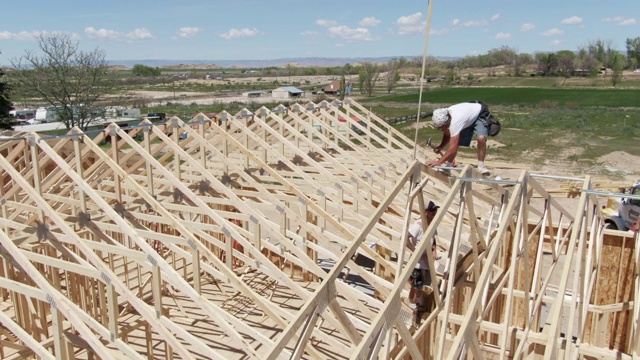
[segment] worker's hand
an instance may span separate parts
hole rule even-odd
[[[433,150],[436,153],[442,155],[442,151],[440,147],[434,147]]]
[[[435,161],[431,161],[426,163],[427,166],[432,167],[436,166],[440,166],[442,164],[437,160]]]

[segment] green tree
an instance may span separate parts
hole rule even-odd
[[[1,67],[0,69],[0,129],[12,129],[10,111],[13,109],[12,104],[9,100],[9,96],[10,88],[5,79],[5,75]]]
[[[22,57],[10,61],[16,70],[12,75],[16,82],[15,86],[21,88],[23,93],[31,94],[51,106],[57,108],[58,119],[69,129],[76,126],[84,130],[90,125],[100,119],[104,118],[104,102],[115,87],[115,74],[110,71],[106,62],[104,51],[98,49],[88,52],[79,50],[79,44],[68,34],[55,33],[41,35],[36,39],[39,50],[44,54],[40,55],[28,49]]]
[[[640,36],[635,38],[626,38],[626,44],[627,56],[632,67],[633,68],[640,67]]]
[[[149,77],[160,76],[161,74],[161,70],[157,67],[151,67],[141,64],[135,64],[132,69],[132,75],[136,76],[145,77]]]
[[[621,53],[616,51],[610,55],[611,59],[611,65],[612,73],[611,82],[614,87],[622,81],[622,75],[626,60],[626,56]]]
[[[313,76],[317,74],[318,72],[317,68],[311,67],[305,67],[303,71],[304,75],[309,76]]]

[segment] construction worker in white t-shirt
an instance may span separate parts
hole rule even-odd
[[[487,109],[482,102],[466,102],[453,105],[446,108],[438,108],[433,111],[432,120],[435,127],[443,132],[443,137],[439,146],[433,149],[437,153],[441,153],[445,146],[449,145],[446,151],[439,160],[428,162],[426,166],[442,166],[453,162],[460,146],[470,147],[472,138],[475,132],[477,144],[478,171],[484,175],[490,175],[491,171],[485,167],[484,163],[486,152],[488,129],[486,124],[481,121],[481,113]]]

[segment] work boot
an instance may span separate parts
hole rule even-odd
[[[484,166],[480,167],[478,167],[477,170],[483,175],[490,175],[491,173],[491,171],[487,168]]]

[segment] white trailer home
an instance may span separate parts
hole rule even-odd
[[[36,110],[35,117],[36,122],[40,123],[53,122],[57,121],[57,109],[54,107],[41,107]]]

